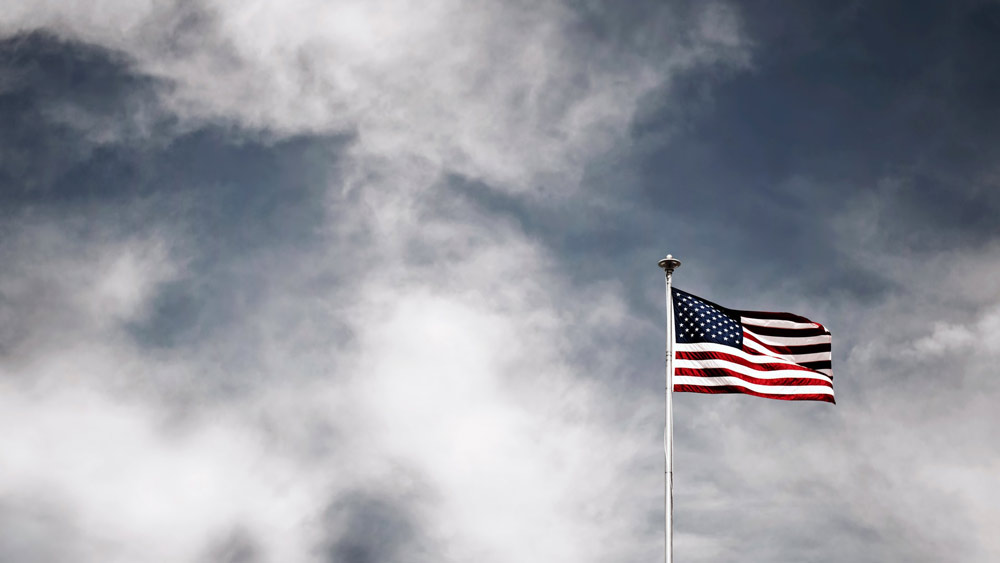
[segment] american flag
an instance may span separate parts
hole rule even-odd
[[[675,322],[674,390],[680,392],[713,393],[741,393],[782,400],[816,400],[834,403],[831,344],[831,334],[823,325],[794,314],[735,310],[728,309],[673,287],[672,294]]]

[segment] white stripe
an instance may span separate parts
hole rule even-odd
[[[832,379],[833,376],[832,369],[826,368],[815,370],[829,376]]]
[[[675,387],[679,385],[710,386],[736,386],[763,393],[789,395],[812,394],[826,394],[834,397],[833,388],[824,386],[776,386],[753,384],[734,377],[707,377],[679,376],[675,375],[673,379]]]
[[[751,334],[763,343],[776,346],[799,346],[817,344],[827,344],[832,342],[832,336],[828,334],[824,335],[803,337],[798,337],[794,336],[790,337],[770,336],[760,335],[745,327],[744,332]]]
[[[748,339],[743,339],[744,346],[759,352],[773,358],[780,358],[792,363],[797,363],[801,361],[823,361],[832,360],[832,352],[824,352],[794,355],[779,354],[760,344]]]
[[[832,352],[819,352],[817,353],[790,355],[786,355],[783,357],[787,358],[796,363],[801,363],[817,361],[830,361],[832,358]]]
[[[678,343],[674,346],[676,351],[689,352],[711,352],[729,354],[743,359],[749,362],[760,364],[775,363],[796,364],[796,362],[785,357],[780,356],[765,350],[768,354],[764,356],[747,353],[741,349],[714,343]]]
[[[741,324],[765,327],[782,328],[794,329],[813,328],[822,328],[819,323],[811,322],[804,323],[795,321],[772,319],[762,319],[744,316],[741,316]]]
[[[674,359],[674,368],[705,369],[715,368],[728,370],[760,379],[774,379],[789,378],[812,379],[833,383],[829,379],[813,371],[783,369],[779,370],[758,370],[736,363],[725,360],[716,359],[690,360]]]

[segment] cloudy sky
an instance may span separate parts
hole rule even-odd
[[[684,261],[676,285],[732,308],[793,311],[824,323],[833,332],[837,404],[781,402],[745,396],[675,396],[675,553],[678,561],[843,562],[1000,561],[1000,377],[1000,5],[995,2],[690,2],[378,0],[104,0],[48,0],[4,5],[0,24],[0,560],[13,562],[458,563],[640,562],[662,558],[663,277],[655,262],[669,251]]]

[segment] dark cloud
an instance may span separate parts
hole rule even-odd
[[[324,527],[328,530],[329,538],[323,548],[324,560],[333,563],[415,562],[429,560],[429,540],[424,534],[418,516],[412,513],[412,507],[402,499],[395,499],[381,495],[358,491],[346,494],[332,502],[325,514]]]
[[[328,176],[346,139],[338,136],[306,136],[274,140],[266,133],[210,125],[184,133],[162,106],[161,93],[170,86],[136,72],[125,55],[36,33],[3,40],[0,50],[6,86],[0,96],[0,157],[5,158],[0,185],[7,221],[23,221],[25,217],[58,214],[75,218],[78,236],[128,236],[166,229],[183,232],[188,275],[164,286],[154,301],[150,314],[132,324],[132,332],[143,344],[165,346],[205,339],[210,331],[232,324],[263,289],[247,283],[241,263],[284,253],[297,253],[315,244],[319,233],[329,219]],[[157,130],[137,140],[138,132],[120,130],[148,126]]]
[[[642,225],[652,231],[654,221],[678,254],[710,255],[742,265],[742,271],[771,281],[790,269],[800,270],[804,291],[827,292],[831,274],[840,278],[839,288],[853,298],[882,299],[892,284],[850,254],[855,250],[831,230],[832,222],[870,194],[882,194],[878,229],[885,244],[899,250],[938,250],[983,243],[996,235],[995,154],[997,122],[995,66],[997,6],[991,3],[888,3],[870,4],[768,2],[746,7],[743,20],[755,46],[752,69],[732,75],[722,86],[705,90],[715,78],[705,70],[680,76],[672,87],[687,97],[704,101],[683,116],[683,134],[638,161],[642,201],[663,211]],[[681,112],[669,105],[635,126],[638,141],[650,140]],[[775,273],[746,271],[757,262]],[[888,194],[885,182],[896,182]]]
[[[239,320],[233,317],[259,299],[262,288],[240,282],[247,260],[280,261],[282,253],[297,254],[317,245],[330,209],[326,196],[328,178],[322,172],[335,161],[340,141],[336,139],[304,138],[272,143],[228,139],[216,131],[202,131],[176,139],[147,164],[149,179],[140,187],[165,197],[166,207],[156,209],[151,220],[182,228],[192,244],[195,255],[189,258],[190,275],[165,286],[155,301],[150,315],[133,326],[136,336],[149,345],[166,345],[206,337],[206,332]]]
[[[238,527],[230,534],[213,546],[205,560],[212,563],[256,563],[263,560],[260,554],[260,550],[253,538],[252,534],[243,528]]]
[[[78,556],[79,536],[75,531],[75,524],[71,515],[66,512],[67,507],[40,496],[22,493],[16,494],[5,494],[0,500],[0,559],[7,561],[21,561],[35,563],[46,563],[70,560]]]
[[[0,195],[8,206],[70,197],[80,200],[93,196],[95,191],[112,193],[130,187],[129,176],[139,173],[139,162],[124,164],[135,154],[127,142],[146,133],[141,128],[164,128],[170,120],[158,108],[157,92],[163,85],[134,71],[126,55],[99,47],[63,40],[42,31],[3,39],[0,43],[0,156]],[[75,168],[86,165],[89,160],[92,174],[84,172],[83,185],[79,185],[66,178],[82,175]],[[99,174],[118,164],[115,177],[101,178]],[[116,149],[101,147],[105,143],[117,145]],[[118,154],[124,148],[129,154]]]

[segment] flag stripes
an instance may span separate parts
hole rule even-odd
[[[824,326],[801,316],[787,313],[731,310],[674,288],[675,309],[681,312],[676,324],[681,336],[674,345],[674,390],[680,392],[711,393],[741,393],[782,400],[813,400],[834,403],[832,364],[832,336]],[[733,326],[742,330],[738,338],[733,338]]]

